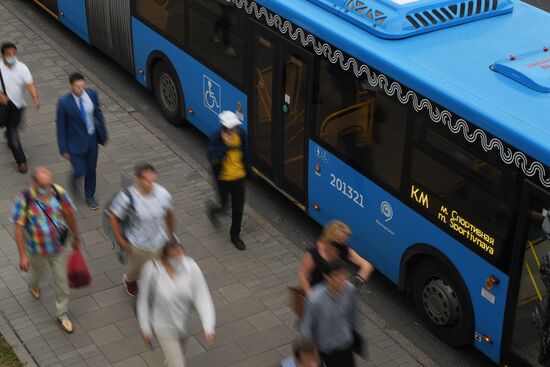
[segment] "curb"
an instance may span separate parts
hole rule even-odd
[[[41,38],[97,86],[101,90],[115,101],[145,128],[184,161],[204,179],[209,183],[213,185],[213,180],[210,174],[193,158],[174,142],[162,131],[149,122],[147,118],[137,111],[122,97],[117,94],[104,83],[90,70],[67,52],[63,48],[31,22],[26,17],[13,7],[9,7],[9,11]],[[377,313],[369,305],[363,304],[360,308],[362,313],[376,326],[384,332],[407,352],[414,359],[421,365],[427,367],[435,367],[439,365],[435,362],[398,331],[392,327]],[[303,250],[297,247],[283,234],[248,204],[245,204],[245,210],[248,216],[254,220],[267,232],[282,244],[286,246],[289,251],[299,258],[303,255]],[[28,366],[37,366],[33,360]],[[7,4],[12,3],[12,0],[7,0]],[[2,326],[0,317],[0,332]]]
[[[3,314],[0,313],[0,334],[4,337],[7,342],[12,348],[18,358],[25,367],[38,367],[36,362],[31,355],[24,344],[19,338],[15,332],[11,327],[9,323],[5,318]]]

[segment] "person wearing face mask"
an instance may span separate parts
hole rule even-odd
[[[47,168],[37,167],[32,172],[32,183],[29,189],[22,192],[17,195],[12,211],[12,220],[15,225],[15,237],[20,259],[20,269],[24,272],[29,272],[29,291],[33,298],[40,299],[41,295],[39,284],[45,267],[48,264],[52,270],[58,323],[65,332],[71,333],[75,330],[68,316],[69,290],[67,275],[67,248],[65,244],[67,236],[67,225],[72,235],[71,247],[77,251],[80,247],[80,241],[74,211],[74,207],[70,198],[62,187],[53,183],[53,175]]]
[[[84,190],[86,202],[89,208],[93,210],[100,208],[95,198],[96,180],[96,170],[98,155],[98,144],[105,145],[107,141],[107,132],[103,114],[101,110],[97,91],[86,88],[84,76],[79,73],[74,73],[69,76],[69,84],[70,93],[58,99],[56,124],[59,152],[66,160],[70,161],[73,171],[71,186],[74,195],[80,192],[80,178],[85,175]]]
[[[144,263],[148,260],[158,256],[159,252],[167,240],[172,239],[174,231],[174,218],[172,206],[172,197],[166,189],[157,183],[158,176],[155,168],[151,165],[146,163],[138,165],[135,169],[136,180],[134,185],[118,193],[113,200],[109,209],[109,219],[112,231],[118,245],[128,256],[124,271],[124,282],[129,295],[135,297],[138,293],[138,280]],[[123,229],[120,222],[127,220],[127,224]]]
[[[139,323],[145,343],[150,345],[153,337],[157,339],[165,357],[167,367],[185,367],[184,347],[186,339],[191,335],[193,328],[193,308],[197,310],[203,327],[205,341],[208,346],[212,345],[214,340],[215,318],[215,311],[211,296],[203,274],[196,262],[191,258],[185,255],[181,244],[174,242],[169,242],[163,247],[159,260],[150,260],[144,265],[140,284],[140,291],[137,302],[137,314]]]
[[[323,270],[330,261],[338,258],[356,265],[359,269],[355,278],[357,283],[364,283],[370,276],[375,268],[346,244],[351,234],[351,229],[344,223],[337,220],[333,220],[327,224],[324,228],[320,239],[316,242],[316,246],[308,250],[304,255],[299,275],[301,286],[307,295],[315,285],[323,281]]]
[[[37,110],[42,106],[31,74],[27,66],[17,59],[17,48],[14,43],[8,42],[1,45],[2,62],[0,62],[0,102],[6,110],[6,116],[5,120],[6,130],[5,135],[8,145],[17,164],[17,170],[23,174],[27,172],[27,159],[20,141],[18,130],[26,105],[24,97],[24,90],[27,89],[32,98],[33,103]]]

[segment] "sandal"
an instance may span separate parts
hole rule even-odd
[[[72,322],[68,319],[57,319],[59,325],[66,333],[70,334],[74,332],[74,328]]]
[[[34,299],[39,300],[41,295],[40,288],[33,288],[29,287],[28,289]]]

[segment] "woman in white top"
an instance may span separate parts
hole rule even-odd
[[[149,345],[153,335],[157,338],[165,356],[167,367],[185,367],[184,345],[185,339],[189,336],[192,329],[192,314],[193,306],[198,311],[204,331],[205,342],[209,345],[213,344],[215,323],[215,309],[204,277],[196,262],[191,258],[184,255],[182,244],[170,242],[162,250],[160,260],[149,260],[143,267],[137,304],[138,319],[145,342]]]

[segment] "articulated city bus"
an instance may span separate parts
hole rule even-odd
[[[452,345],[472,344],[499,365],[514,365],[518,359],[537,366],[540,336],[530,320],[535,305],[547,294],[539,275],[540,258],[550,249],[548,237],[550,198],[550,51],[550,14],[514,0],[114,0],[34,0],[86,42],[104,51],[153,93],[166,119],[173,124],[190,123],[208,135],[218,127],[218,114],[225,109],[237,112],[250,136],[249,150],[255,172],[321,224],[335,218],[348,222],[353,230],[352,246],[402,289],[411,293],[422,318],[435,334]]]

